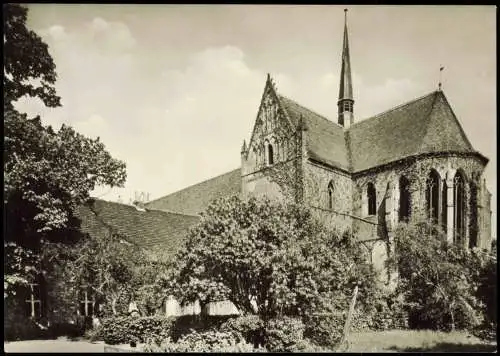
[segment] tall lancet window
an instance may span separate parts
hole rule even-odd
[[[334,188],[333,183],[331,180],[328,185],[328,207],[329,209],[333,209],[334,205]]]
[[[460,172],[457,172],[454,178],[454,206],[455,238],[455,242],[462,242],[465,234],[465,180],[463,176]]]
[[[401,176],[399,182],[399,221],[408,222],[410,215],[410,185],[409,181],[405,176]]]
[[[442,186],[442,191],[441,198],[442,196],[441,203],[441,225],[444,232],[447,232],[447,218],[448,210],[447,212],[448,198],[448,186],[445,179],[442,182],[443,188]]]
[[[272,144],[268,144],[267,146],[268,150],[268,165],[270,165],[274,164],[274,155],[273,148]]]
[[[431,170],[426,182],[426,205],[428,214],[428,218],[434,223],[438,223],[439,211],[439,202],[440,198],[439,185],[440,179],[439,175],[435,170]]]
[[[367,191],[368,209],[368,215],[376,215],[376,189],[373,183],[369,182],[367,187]]]

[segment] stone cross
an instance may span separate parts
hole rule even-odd
[[[84,292],[85,299],[80,302],[84,304],[84,314],[85,316],[89,316],[89,304],[93,305],[94,304],[94,300],[89,300],[88,297],[88,293],[86,289]]]
[[[30,284],[30,288],[31,292],[30,295],[30,299],[26,300],[26,302],[31,304],[31,317],[35,318],[35,304],[40,303],[42,302],[38,299],[35,299],[34,291],[34,287],[38,286],[36,285],[38,284]]]

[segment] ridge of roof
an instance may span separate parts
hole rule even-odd
[[[133,211],[136,211],[140,213],[154,212],[156,213],[157,212],[161,214],[176,215],[180,215],[190,217],[199,217],[199,215],[195,215],[177,212],[169,210],[161,210],[152,208],[144,207],[144,210],[137,210],[136,206],[124,203],[116,202],[93,197],[92,197],[86,202],[88,203],[91,201],[104,203],[106,204],[113,205],[117,205],[121,207],[128,208]],[[148,204],[150,202],[148,202],[144,204]]]
[[[401,104],[391,108],[382,112],[353,123],[347,130],[352,130],[350,129],[364,123],[383,116],[389,113],[398,109],[404,108],[404,107],[415,103],[419,101],[427,98],[431,96],[432,95],[436,95],[440,92],[437,90],[435,90],[431,92]]]
[[[320,118],[339,127],[339,128],[343,128],[343,126],[329,119],[325,116],[300,104],[296,101],[295,100],[283,95],[279,94],[278,93],[278,97],[281,99],[282,98],[291,102],[303,109]]]
[[[166,197],[180,192],[185,191],[194,187],[217,179],[223,176],[233,174],[237,171],[241,170],[241,166],[228,172],[221,174],[218,175],[214,177],[206,179],[200,182],[196,183],[193,184],[181,189],[167,194],[159,198],[150,201],[145,204],[152,204],[150,203],[156,202]],[[199,215],[195,215],[185,214],[179,213],[182,215],[194,216],[198,216]],[[160,211],[162,210],[155,209],[151,209],[149,210],[155,210]]]
[[[450,109],[451,112],[455,120],[458,122],[461,135],[462,135],[462,137],[474,151],[476,151],[475,150],[472,144],[468,138],[463,128],[462,122],[459,119],[456,115],[445,94],[444,93],[442,90],[438,92],[440,92],[443,98]]]

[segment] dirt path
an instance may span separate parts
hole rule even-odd
[[[66,339],[58,339],[56,340],[34,340],[24,341],[4,342],[4,350],[6,353],[11,352],[38,353],[38,352],[47,353],[56,353],[85,352],[91,353],[95,352],[104,353],[104,342],[99,342],[93,343],[86,341],[73,341]]]

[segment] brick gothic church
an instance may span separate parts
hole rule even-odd
[[[240,168],[147,203],[142,208],[95,199],[80,207],[76,213],[83,233],[96,236],[116,232],[126,241],[147,250],[158,249],[173,255],[181,245],[189,228],[198,223],[200,214],[214,198],[236,194],[244,197],[264,195],[274,199],[286,199],[307,204],[326,223],[352,231],[369,253],[372,262],[381,272],[388,253],[392,230],[398,223],[421,214],[443,226],[450,243],[458,243],[470,248],[476,247],[489,249],[491,244],[490,197],[483,175],[488,159],[473,148],[442,91],[438,90],[362,121],[356,120],[350,63],[347,25],[345,23],[337,118],[333,120],[324,117],[281,95],[268,74],[258,113],[249,143],[243,142]],[[42,286],[35,283],[26,297],[27,315],[36,318],[50,314]],[[173,298],[166,298],[161,308],[168,315],[190,314],[202,311],[195,305],[180,306]],[[96,300],[84,289],[78,304],[77,314],[88,316],[95,314]],[[208,304],[207,314],[229,314],[237,312],[232,304],[223,302]],[[386,273],[381,273],[385,281],[390,281]]]
[[[344,28],[341,74],[338,101],[338,117],[334,120],[322,116],[281,95],[268,75],[251,138],[248,144],[244,141],[241,150],[241,168],[151,202],[145,206],[151,209],[167,210],[188,214],[199,214],[211,199],[228,194],[239,194],[243,197],[264,195],[277,199],[293,199],[309,205],[325,222],[352,229],[371,254],[372,262],[381,269],[387,252],[386,246],[397,223],[419,214],[426,216],[442,226],[450,243],[458,243],[470,247],[489,248],[491,236],[490,219],[490,197],[483,174],[488,159],[472,147],[441,88],[435,91],[362,121],[356,121],[352,82],[347,25],[346,21]]]

